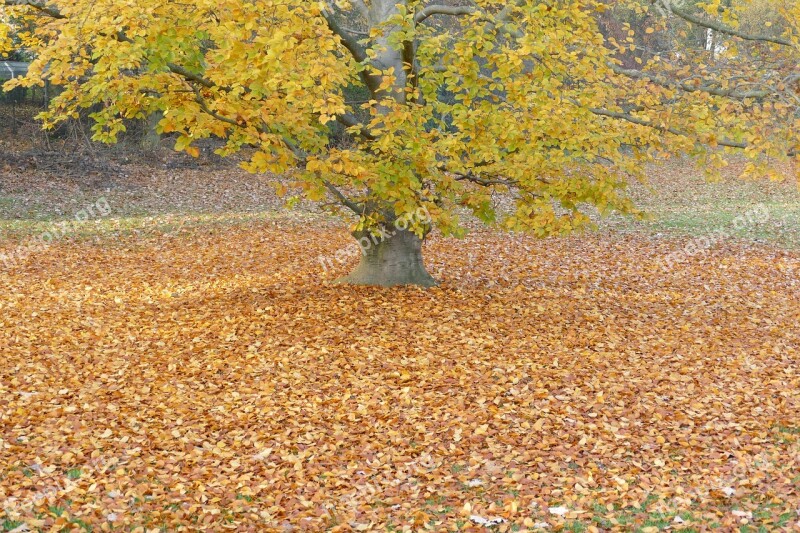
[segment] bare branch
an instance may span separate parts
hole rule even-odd
[[[431,16],[438,15],[459,16],[475,14],[476,10],[474,7],[468,6],[429,5],[417,13],[414,20],[417,24],[421,23]]]
[[[187,80],[194,82],[207,88],[213,88],[217,87],[222,90],[227,92],[231,90],[226,87],[219,87],[211,81],[199,75],[193,73],[184,67],[169,62],[167,65],[170,71],[181,76]]]
[[[371,36],[369,31],[361,30],[357,30],[353,28],[349,27],[342,26],[342,29],[347,33],[353,35],[358,35],[363,37],[367,37]]]
[[[353,201],[349,199],[330,182],[324,179],[323,182],[326,187],[341,204],[347,207],[357,215],[363,215],[364,209]]]
[[[742,39],[750,41],[765,42],[791,47],[795,45],[787,39],[765,35],[755,35],[746,33],[730,27],[724,24],[713,21],[706,20],[691,14],[675,6],[675,3],[668,0],[662,0],[659,4],[664,7],[670,12],[682,19],[693,24],[728,35],[738,37]]]
[[[369,130],[366,125],[359,121],[355,116],[348,114],[336,115],[336,121],[344,126],[350,128],[355,127],[359,129],[358,134],[365,139],[371,141],[377,139]]]
[[[483,178],[470,172],[466,174],[456,174],[456,181],[467,181],[484,186],[491,186],[500,185],[512,187],[517,185],[516,181],[498,178],[489,179]]]

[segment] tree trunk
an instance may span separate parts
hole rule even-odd
[[[148,116],[144,121],[144,129],[140,143],[142,149],[147,152],[151,152],[157,149],[160,145],[161,137],[157,130],[157,126],[163,117],[163,113],[159,111],[149,114]]]
[[[423,262],[422,253],[422,239],[412,232],[399,229],[393,229],[378,236],[372,235],[368,232],[357,232],[353,234],[358,241],[362,251],[360,263],[352,273],[336,281],[338,282],[359,285],[374,285],[388,287],[403,285],[416,285],[426,287],[436,286],[436,282],[426,269]]]

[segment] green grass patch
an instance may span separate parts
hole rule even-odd
[[[2,531],[5,532],[11,531],[21,526],[23,522],[5,519],[0,525],[2,527]]]

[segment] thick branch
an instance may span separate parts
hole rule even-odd
[[[330,30],[339,37],[345,47],[357,62],[364,62],[367,58],[367,54],[363,47],[358,43],[358,39],[347,31],[336,19],[335,15],[328,10],[324,10],[323,15]]]
[[[603,109],[594,108],[590,108],[589,111],[595,115],[622,120],[658,131],[688,138],[689,134],[671,127],[663,126],[659,125],[647,120],[623,113],[615,112]],[[732,141],[723,139],[716,141],[718,145],[727,147],[743,149],[748,147],[747,143]]]
[[[771,43],[786,46],[794,46],[792,42],[786,39],[765,35],[755,35],[746,33],[714,21],[709,21],[693,15],[675,6],[675,3],[669,0],[663,0],[659,3],[673,14],[690,23],[728,35],[738,37],[745,40]]]
[[[483,186],[492,186],[501,185],[511,187],[515,186],[518,184],[512,180],[496,178],[494,179],[489,179],[483,178],[470,172],[466,174],[456,174],[456,181],[468,181]]]
[[[364,1],[365,0],[350,0],[353,5],[364,19],[369,19],[369,9]]]
[[[617,74],[635,79],[646,80],[663,87],[673,89],[677,89],[687,92],[704,92],[715,96],[726,97],[737,99],[756,98],[764,98],[770,95],[771,91],[739,91],[735,89],[725,89],[714,87],[707,85],[696,85],[685,82],[674,82],[663,77],[654,74],[632,69],[625,69],[613,64],[609,67]]]
[[[369,130],[366,125],[359,121],[355,116],[348,114],[336,115],[336,121],[344,126],[350,128],[354,127],[358,128],[358,134],[366,140],[375,140],[376,138]]]
[[[325,8],[323,15],[331,32],[340,38],[342,44],[350,53],[354,60],[360,63],[365,62],[368,58],[366,51],[363,46],[359,43],[359,39],[342,26],[337,20],[334,13]],[[359,75],[367,88],[374,94],[377,92],[380,82],[363,70]]]
[[[58,9],[47,5],[43,0],[0,0],[0,5],[3,5],[11,7],[30,7],[55,19],[66,19],[66,16],[60,13]]]
[[[326,187],[337,199],[341,204],[347,207],[357,215],[362,215],[364,211],[360,206],[348,198],[331,183],[327,180],[323,180],[323,182]]]
[[[167,65],[170,71],[181,76],[187,80],[194,82],[207,88],[214,88],[218,86],[209,80],[197,74],[193,73],[184,67],[169,62]],[[231,89],[226,87],[219,87],[221,89],[227,92]]]
[[[415,21],[417,24],[421,23],[431,16],[438,15],[460,16],[465,15],[470,15],[476,12],[476,9],[470,6],[458,6],[436,5],[430,5],[418,12],[415,16]]]

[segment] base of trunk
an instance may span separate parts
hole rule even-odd
[[[422,240],[414,233],[404,230],[395,230],[383,234],[380,238],[365,232],[361,232],[354,234],[362,250],[361,262],[352,273],[335,281],[341,283],[390,287],[404,285],[415,285],[425,287],[431,287],[437,285],[436,281],[426,270],[422,257]]]

